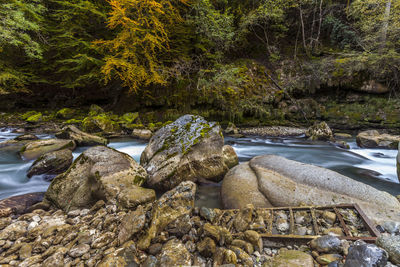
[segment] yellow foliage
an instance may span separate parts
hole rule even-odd
[[[165,84],[165,79],[162,74],[163,68],[160,59],[162,55],[169,52],[169,34],[173,25],[182,21],[177,5],[182,4],[186,4],[187,0],[107,0],[112,8],[108,20],[108,27],[118,32],[113,40],[98,40],[94,44],[107,51],[108,56],[105,57],[105,64],[102,69],[106,83],[115,77],[119,78],[130,90],[136,92],[142,86],[147,86],[153,83],[158,84]]]

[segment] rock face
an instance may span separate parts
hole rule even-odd
[[[390,261],[395,264],[400,264],[400,236],[385,236],[381,235],[377,240],[376,244],[388,252]]]
[[[20,153],[23,158],[27,160],[30,160],[35,159],[46,153],[50,152],[64,149],[68,149],[72,151],[76,148],[76,144],[73,140],[51,139],[42,139],[44,140],[39,140],[27,143],[27,144],[22,147]]]
[[[220,126],[215,123],[209,123],[199,116],[185,115],[174,122],[163,127],[154,134],[141,156],[141,165],[147,170],[149,177],[147,183],[150,187],[162,190],[169,190],[185,180],[194,181],[203,180],[220,181],[229,169],[225,161],[223,151],[224,142]]]
[[[387,134],[380,134],[378,131],[374,130],[370,130],[362,132],[361,132],[357,135],[356,139],[358,146],[366,148],[377,148],[396,149],[398,148],[400,140],[400,136],[391,135]]]
[[[76,126],[71,125],[64,127],[60,132],[55,135],[57,138],[64,139],[70,139],[75,141],[78,146],[88,146],[103,145],[107,145],[109,141],[105,138],[104,138],[94,135],[89,134],[79,130]]]
[[[315,124],[309,128],[306,132],[306,135],[309,139],[314,140],[323,140],[321,141],[334,140],[332,131],[326,122],[322,122],[318,124]]]
[[[76,208],[81,208],[88,207],[100,199],[113,203],[117,203],[126,207],[131,207],[138,204],[143,201],[150,201],[155,198],[155,194],[153,190],[146,189],[139,187],[146,179],[146,171],[128,155],[103,146],[97,146],[89,149],[82,153],[75,161],[68,171],[56,177],[52,182],[45,196],[46,199],[65,211]]]
[[[52,175],[56,175],[62,173],[68,169],[71,165],[73,161],[72,151],[68,149],[59,150],[47,153],[39,157],[32,165],[28,170],[27,175],[29,178],[35,175],[47,174]]]
[[[266,199],[272,206],[298,206],[303,203],[310,205],[328,205],[344,203],[358,203],[367,215],[372,219],[377,221],[396,220],[400,221],[400,217],[395,211],[400,209],[400,203],[396,198],[386,193],[330,170],[286,159],[282,157],[273,155],[266,155],[253,158],[249,163],[237,166],[230,171],[223,182],[221,190],[223,204],[225,208],[234,208],[243,206],[243,203],[252,203],[256,206],[261,206],[268,205]],[[250,193],[254,190],[258,190],[254,193]]]

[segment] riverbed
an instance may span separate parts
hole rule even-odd
[[[236,138],[229,137],[225,138],[225,142],[233,147],[238,155],[240,162],[244,162],[257,155],[272,154],[279,155],[290,159],[331,169],[358,181],[365,183],[394,195],[400,194],[400,185],[397,178],[396,169],[396,160],[397,150],[371,149],[362,149],[357,146],[354,139],[347,140],[350,146],[349,150],[343,149],[326,142],[309,142],[303,136],[287,138],[264,138],[258,137]],[[0,199],[32,192],[45,192],[50,183],[47,177],[43,175],[27,178],[26,174],[33,161],[24,161],[15,153],[0,150]],[[199,186],[196,202],[197,206],[220,207],[220,184],[215,184]],[[146,145],[144,141],[134,139],[125,138],[121,139],[112,139],[109,146],[132,156],[136,161],[140,161],[140,156]],[[11,129],[0,129],[0,142],[14,138],[20,134],[13,133]],[[87,147],[80,147],[73,152],[74,158],[78,157]],[[50,138],[52,135],[39,135],[38,138]]]

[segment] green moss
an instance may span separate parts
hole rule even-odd
[[[42,113],[38,113],[36,114],[31,116],[26,119],[27,122],[33,123],[42,121],[43,117]]]
[[[64,119],[71,119],[75,116],[76,112],[76,111],[70,108],[64,108],[60,110],[56,113],[55,117],[56,116],[57,118]]]
[[[20,116],[21,119],[25,121],[26,120],[30,117],[35,115],[39,113],[35,111],[29,111],[25,113]]]
[[[133,124],[138,118],[139,117],[139,113],[137,112],[133,113],[126,113],[119,118],[119,123],[129,124]]]

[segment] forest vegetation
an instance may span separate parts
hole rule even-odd
[[[93,103],[101,95],[110,109],[121,107],[121,96],[127,96],[131,108],[136,110],[166,108],[182,111],[197,110],[216,111],[217,115],[229,120],[239,120],[244,116],[263,118],[269,115],[282,99],[294,96],[305,96],[323,91],[356,90],[372,81],[386,88],[390,99],[398,98],[400,85],[400,1],[384,0],[254,0],[246,1],[224,0],[0,0],[0,94],[15,97],[21,95],[47,97],[43,104],[78,106]]]

